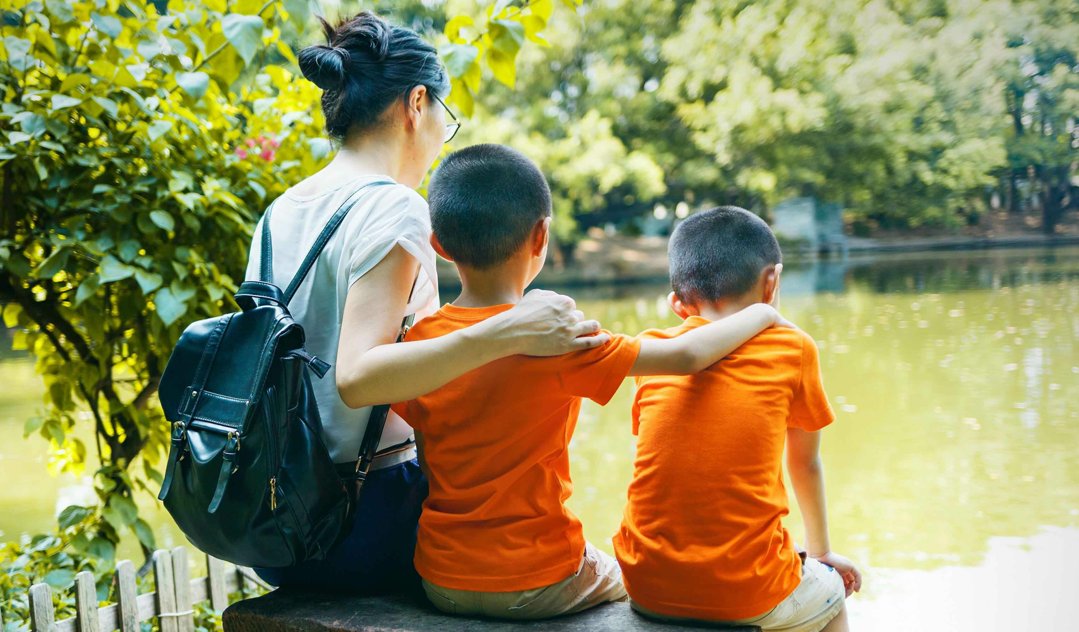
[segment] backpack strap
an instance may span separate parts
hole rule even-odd
[[[163,501],[169,493],[174,476],[176,464],[183,458],[186,451],[187,429],[197,409],[198,401],[201,396],[219,348],[221,340],[233,316],[230,314],[218,320],[209,336],[194,377],[192,385],[184,395],[185,400],[192,396],[196,400],[189,406],[181,403],[179,410],[188,410],[186,418],[173,423],[170,448],[166,469],[158,499]]]
[[[372,407],[368,421],[358,454],[355,472],[354,506],[358,505],[359,496],[376,455],[390,407],[389,403]],[[408,315],[403,319],[401,328],[395,342],[402,342],[415,319],[415,313]],[[411,302],[418,279],[418,274],[410,291],[408,302]]]
[[[385,179],[368,183],[359,188],[348,201],[343,204],[330,218],[299,267],[284,293],[284,302],[288,305],[313,265],[331,238],[344,220],[351,209],[360,199],[359,193],[372,186],[393,184]],[[268,239],[268,220],[264,225],[264,244]],[[265,265],[265,258],[262,263]]]
[[[275,200],[267,209],[264,214],[262,222],[259,279],[262,283],[273,284],[273,252],[270,226],[270,222]]]

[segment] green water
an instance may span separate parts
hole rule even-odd
[[[939,601],[939,595],[919,594],[919,586],[952,585],[952,573],[973,572],[974,586],[991,585],[1025,560],[1074,556],[1079,526],[1079,247],[1052,250],[946,253],[788,267],[784,275],[783,313],[818,339],[825,384],[839,419],[825,431],[823,446],[833,547],[862,564],[869,580],[853,620],[884,620],[890,593],[903,594],[912,608]],[[77,497],[81,481],[71,476],[49,477],[41,438],[22,439],[22,423],[40,404],[40,389],[26,361],[4,360],[0,372],[0,540],[51,526],[59,493]],[[608,407],[585,404],[572,448],[575,488],[570,506],[584,521],[588,538],[607,551],[620,517],[634,451],[629,421],[632,386],[628,381]],[[629,333],[677,323],[664,302],[667,287],[652,285],[572,292],[586,313],[613,330]],[[148,496],[143,503],[165,544],[181,540]],[[986,595],[974,592],[967,607],[955,596],[951,608],[975,607]],[[986,629],[957,618],[958,624],[920,629]],[[1060,580],[1072,595],[1079,594],[1079,585],[1069,572]],[[1031,587],[1027,600],[1046,600],[1044,589]],[[1013,608],[1000,606],[1026,623],[1025,606]],[[802,532],[796,510],[787,522],[797,535]],[[693,450],[693,436],[687,435],[677,450]]]

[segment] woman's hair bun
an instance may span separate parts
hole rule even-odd
[[[450,90],[449,80],[433,46],[412,30],[393,25],[366,10],[333,26],[320,17],[327,44],[310,46],[300,51],[298,61],[303,75],[324,90],[320,101],[330,138],[343,141],[351,130],[367,129],[378,121],[383,112],[397,99],[404,99],[415,86],[424,85],[435,97],[444,97]]]
[[[347,49],[334,46],[316,45],[307,47],[300,51],[298,58],[299,67],[303,75],[322,89],[327,91],[340,89],[347,77],[348,67],[351,57]]]
[[[366,50],[370,56],[370,61],[377,62],[383,62],[390,51],[392,35],[392,27],[383,19],[370,12],[365,11],[358,14],[338,28],[337,32],[341,39],[346,40],[350,48],[354,47]]]

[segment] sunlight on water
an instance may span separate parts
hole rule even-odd
[[[852,604],[852,620],[863,630],[945,630],[1028,629],[1017,625],[1034,621],[1058,630],[1065,594],[1079,594],[1074,572],[1079,541],[1079,292],[1079,247],[1046,251],[999,251],[922,255],[858,262],[790,266],[784,274],[783,313],[818,339],[825,384],[839,419],[823,436],[833,548],[857,560],[867,572],[866,589]],[[23,422],[39,407],[41,388],[26,360],[5,360],[0,373],[0,540],[52,527],[58,497],[77,498],[87,485],[72,477],[49,478],[41,438],[22,439]],[[629,380],[606,408],[586,402],[572,447],[575,488],[570,504],[583,520],[588,538],[607,551],[619,521],[634,452],[629,420],[632,386]],[[664,285],[572,291],[584,311],[612,330],[629,333],[678,322],[666,307]],[[150,512],[163,546],[180,540],[161,510]],[[693,435],[690,431],[673,450],[693,450]],[[802,527],[795,511],[787,523],[800,538]],[[915,612],[933,621],[913,626],[908,617]],[[141,505],[149,511],[154,502],[147,494]]]

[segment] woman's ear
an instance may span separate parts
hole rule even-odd
[[[549,216],[537,223],[533,230],[532,239],[532,255],[538,257],[543,256],[546,249],[549,243],[550,226],[553,219]]]
[[[674,313],[681,318],[685,319],[693,315],[699,315],[695,306],[685,304],[673,291],[668,294],[667,300]]]
[[[430,242],[433,248],[439,256],[448,261],[453,262],[453,258],[447,254],[447,253],[434,234],[432,234],[430,238]]]
[[[406,118],[413,129],[419,129],[421,116],[425,113],[428,106],[427,99],[427,87],[423,85],[418,85],[409,92],[405,105],[406,109]]]

